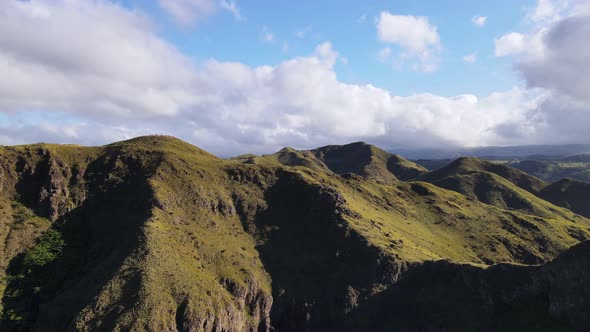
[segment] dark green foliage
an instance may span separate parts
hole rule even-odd
[[[32,248],[26,252],[23,258],[22,268],[22,272],[26,274],[30,274],[51,263],[62,254],[65,244],[60,232],[54,229],[49,229],[41,238],[39,242]]]
[[[14,260],[9,268],[7,275],[7,285],[3,300],[4,311],[2,315],[2,322],[0,326],[3,330],[27,330],[29,327],[29,323],[35,316],[37,301],[41,293],[45,291],[41,286],[54,277],[49,273],[52,269],[49,267],[62,255],[65,245],[65,243],[60,232],[54,229],[49,229],[45,233],[34,246],[18,257]]]

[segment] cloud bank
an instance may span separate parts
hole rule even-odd
[[[187,57],[157,35],[148,17],[109,2],[64,0],[48,2],[32,0],[28,2],[6,1],[0,9],[0,69],[4,79],[0,81],[0,144],[10,144],[49,141],[67,143],[100,144],[144,134],[167,134],[174,135],[220,155],[270,152],[285,146],[305,148],[363,140],[388,148],[409,147],[472,146],[579,141],[588,139],[588,76],[580,72],[590,65],[579,49],[581,39],[588,40],[588,22],[586,16],[566,16],[523,36],[523,43],[531,42],[537,33],[542,33],[542,53],[504,52],[514,58],[515,67],[524,75],[530,89],[515,88],[480,98],[469,94],[453,97],[438,96],[426,93],[399,97],[389,91],[370,85],[349,84],[338,79],[334,68],[342,57],[328,41],[318,45],[313,53],[268,66],[252,67],[239,63],[211,60],[199,63]],[[426,35],[417,41],[404,41],[394,33],[383,32],[383,40],[397,43],[417,53],[439,45],[438,34],[427,21],[418,19]]]

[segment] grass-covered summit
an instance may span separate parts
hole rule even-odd
[[[405,296],[430,283],[440,273],[466,275],[468,279],[452,279],[457,292],[489,279],[489,265],[508,264],[517,277],[527,268],[515,266],[545,264],[590,236],[590,220],[545,201],[522,188],[538,184],[511,173],[478,166],[480,173],[449,172],[436,176],[402,158],[363,143],[301,151],[286,148],[273,155],[221,159],[176,138],[165,136],[147,136],[99,147],[40,144],[0,148],[0,208],[2,280],[2,330],[267,331],[364,331],[381,322],[403,331],[423,326],[388,321],[391,314],[380,302],[397,308],[416,296]],[[567,301],[559,296],[535,306],[527,314],[546,317],[547,324],[564,321],[574,327],[584,319],[551,309]],[[474,301],[504,308],[520,298],[493,298]],[[434,305],[446,295],[435,288],[423,300]],[[519,287],[508,274],[496,280],[508,289]],[[456,322],[442,319],[427,329],[453,327]],[[488,323],[479,317],[466,317],[465,327]],[[491,195],[481,194],[476,182],[489,183]],[[439,309],[442,316],[459,308],[458,304]],[[572,290],[566,287],[558,294],[567,298]],[[562,270],[570,269],[569,263],[555,263]],[[487,289],[468,296],[488,296]],[[466,180],[452,180],[459,176],[473,177]],[[413,181],[420,178],[434,183]]]
[[[367,179],[388,183],[397,180],[408,180],[415,179],[428,171],[424,168],[400,156],[389,153],[375,146],[361,142],[344,145],[330,145],[311,150],[297,150],[287,147],[274,154],[260,156],[247,155],[234,158],[240,162],[267,165],[303,166],[318,171],[330,171],[339,175],[350,173],[359,175]]]

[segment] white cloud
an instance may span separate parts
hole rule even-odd
[[[472,21],[472,23],[478,27],[484,27],[487,22],[487,17],[485,16],[474,16],[471,21]]]
[[[555,22],[547,29],[528,37],[532,40],[536,40],[541,46],[525,50],[522,54],[516,57],[516,67],[523,75],[529,86],[548,89],[584,102],[590,102],[590,46],[588,42],[590,38],[590,16],[571,16]]]
[[[364,14],[360,16],[356,19],[356,21],[358,24],[362,24],[366,21],[367,17],[367,16],[368,15]]]
[[[159,5],[179,23],[185,25],[190,25],[211,14],[215,11],[216,7],[214,0],[158,0]],[[59,3],[64,0],[58,0]]]
[[[566,1],[542,0],[538,0],[537,4],[531,12],[527,15],[529,19],[534,22],[539,22],[547,20],[553,21],[559,18],[561,12],[566,4]]]
[[[573,0],[569,2],[558,0],[553,1],[539,0],[536,6],[527,14],[528,18],[534,19],[537,23],[529,33],[509,33],[496,40],[496,56],[513,56],[515,67],[522,75],[529,86],[546,89],[554,93],[553,98],[561,98],[565,96],[580,101],[590,101],[590,57],[590,46],[587,41],[590,40],[590,6],[587,2]]]
[[[426,17],[405,16],[397,15],[393,15],[388,12],[382,12],[377,24],[379,39],[383,42],[398,44],[403,47],[415,53],[421,53],[427,51],[432,47],[437,47],[441,44],[436,27],[431,25]]]
[[[399,58],[404,61],[410,60],[418,60],[411,66],[418,70],[427,71],[436,70],[438,59],[438,54],[441,46],[439,37],[436,26],[431,25],[426,17],[394,15],[385,11],[380,13],[377,23],[378,38],[381,42],[395,44],[401,47],[402,51]]]
[[[542,136],[537,135],[538,140],[560,143],[580,142],[589,140],[586,128],[590,127],[590,112],[587,106],[590,102],[590,46],[587,41],[590,40],[590,4],[585,0],[557,0],[551,1],[539,0],[536,6],[527,13],[526,18],[533,23],[531,31],[524,33],[511,32],[496,40],[496,56],[511,56],[515,68],[526,82],[528,87],[540,90],[546,96],[534,111],[535,119],[544,121],[545,129]]]
[[[590,14],[590,3],[586,0],[537,0],[536,5],[530,9],[526,17],[530,21],[534,23],[547,25],[567,17],[577,15],[586,15]]]
[[[329,67],[331,67],[335,64],[336,60],[340,57],[338,52],[336,52],[333,48],[332,44],[329,42],[324,42],[316,47],[315,49],[315,53],[316,57]]]
[[[589,84],[582,84],[588,79],[579,63],[585,59],[568,53],[566,58],[552,52],[568,49],[585,34],[583,21],[565,21],[549,30],[546,42],[550,57],[522,68],[531,86],[539,85],[533,73],[560,60],[562,66],[555,71],[566,73],[576,65],[579,78],[566,85],[558,75],[551,75],[552,85],[543,82],[543,91],[516,89],[480,97],[469,95],[446,97],[424,93],[398,97],[389,91],[369,84],[349,84],[338,79],[334,66],[343,59],[329,42],[318,45],[313,54],[292,58],[272,66],[251,67],[240,63],[211,60],[204,63],[196,63],[155,35],[152,24],[139,14],[109,2],[57,0],[50,2],[33,0],[29,2],[9,2],[0,8],[0,70],[4,78],[0,82],[0,142],[6,144],[46,141],[98,144],[149,133],[172,134],[213,152],[226,155],[247,152],[268,152],[287,145],[305,148],[364,140],[389,148],[402,147],[461,145],[497,145],[531,143],[564,142],[570,139],[588,139],[588,114],[582,99]],[[573,39],[551,37],[552,33]]]
[[[283,42],[281,49],[283,53],[288,53],[289,51],[289,44],[287,42]]]
[[[471,64],[476,62],[477,60],[477,53],[475,52],[468,55],[463,56],[462,59],[463,61],[467,63],[471,63]]]
[[[525,50],[525,36],[520,33],[513,32],[503,36],[499,38],[495,39],[495,55],[499,57],[521,53]]]
[[[274,41],[275,37],[274,33],[266,26],[263,26],[261,32],[260,36],[261,40],[265,42],[270,43]]]
[[[12,1],[5,3],[0,9],[0,71],[5,79],[0,81],[0,106],[3,110],[30,109],[54,109],[79,112],[83,110],[89,114],[114,114],[133,117],[155,114],[175,114],[183,104],[194,98],[187,88],[196,79],[190,73],[193,63],[168,44],[151,33],[152,25],[146,18],[107,2],[61,0],[49,2],[39,1],[22,2]]]
[[[240,21],[245,20],[245,17],[243,17],[240,10],[237,5],[235,1],[229,0],[221,0],[219,4],[221,9],[225,10],[232,14],[236,20]]]

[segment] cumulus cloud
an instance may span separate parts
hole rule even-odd
[[[57,0],[50,2],[34,0],[27,2],[10,1],[0,8],[0,70],[4,79],[0,81],[0,143],[9,144],[48,141],[90,144],[101,144],[142,134],[172,134],[217,154],[226,155],[248,152],[269,152],[288,145],[303,148],[365,140],[388,148],[401,147],[538,143],[546,138],[566,140],[558,132],[568,127],[568,137],[579,139],[588,138],[584,104],[579,101],[578,92],[571,87],[527,90],[516,88],[482,97],[467,94],[454,97],[439,96],[425,93],[401,97],[369,84],[349,84],[338,79],[334,67],[344,59],[329,41],[318,45],[313,53],[265,66],[253,67],[237,62],[223,62],[213,59],[200,63],[188,58],[156,35],[148,18],[110,2]],[[564,27],[575,38],[581,38],[575,31],[584,31],[582,23]],[[550,37],[553,29],[547,33],[547,47],[566,47]],[[572,56],[572,66],[579,60]],[[560,106],[562,111],[548,111]],[[562,118],[564,114],[578,119]]]
[[[405,15],[394,15],[385,11],[380,13],[377,23],[378,38],[381,42],[398,45],[402,50],[401,58],[405,60],[412,60],[417,59],[417,63],[412,64],[415,70],[429,71],[435,70],[437,66],[437,58],[440,47],[440,38],[436,26],[430,24],[428,18]]]
[[[487,17],[485,16],[474,16],[472,19],[472,23],[478,27],[484,27],[487,22]]]
[[[590,38],[590,2],[578,0],[539,0],[525,17],[533,23],[530,31],[522,33],[512,32],[496,39],[496,56],[512,56],[514,67],[524,80],[529,88],[543,91],[545,97],[534,111],[537,122],[545,122],[545,129],[536,133],[536,140],[566,143],[586,141],[590,138],[585,132],[590,125],[590,110],[587,105],[590,101],[590,47],[587,42]]]
[[[582,14],[582,13],[589,14],[590,12],[590,3],[586,0],[537,0],[535,6],[530,9],[526,16],[529,21],[535,23],[548,24],[553,23],[565,17]]]
[[[529,86],[544,88],[563,94],[581,101],[590,102],[590,46],[588,42],[590,38],[590,16],[572,16],[558,21],[547,30],[542,36],[543,51],[538,53],[526,54],[527,57],[517,60],[517,68],[523,75]]]
[[[191,73],[194,64],[170,45],[152,34],[152,25],[145,17],[106,2],[84,1],[75,2],[63,0],[50,2],[38,1],[23,2],[7,1],[0,9],[0,70],[5,78],[0,81],[0,106],[3,111],[29,109],[48,109],[95,114],[136,117],[140,116],[176,114],[181,107],[196,97],[187,89],[196,79]]]
[[[499,38],[495,39],[495,55],[499,57],[510,55],[519,54],[525,50],[525,36],[520,33],[513,32],[508,34],[504,35]]]
[[[532,28],[531,32],[523,34],[514,32],[507,34],[496,40],[496,56],[513,56],[515,67],[523,77],[530,87],[541,88],[551,91],[556,99],[562,95],[586,102],[590,101],[590,50],[590,46],[587,41],[590,40],[590,12],[586,2],[573,2],[539,0],[536,7],[527,15],[541,22]]]

